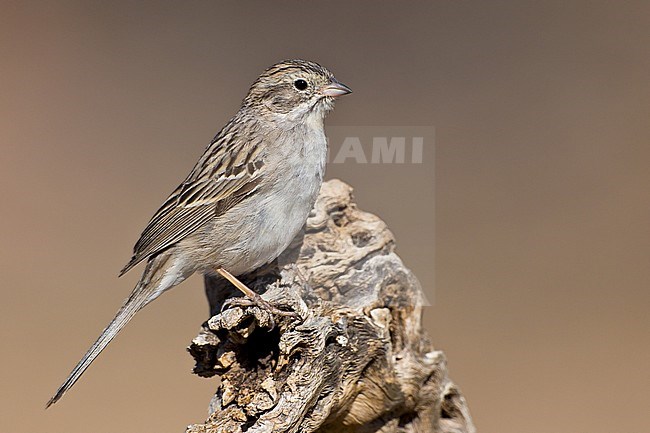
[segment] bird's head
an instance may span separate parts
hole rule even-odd
[[[316,63],[303,60],[286,60],[269,67],[252,85],[242,107],[254,111],[265,117],[269,117],[287,123],[295,123],[318,119],[322,121],[323,117],[334,107],[334,99],[345,94],[351,93],[351,89],[336,80],[330,71]]]

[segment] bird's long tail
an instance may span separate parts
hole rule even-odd
[[[179,283],[185,277],[176,279],[172,275],[167,275],[167,271],[172,272],[176,269],[171,269],[167,261],[172,261],[168,255],[162,254],[149,261],[141,278],[129,297],[124,303],[113,319],[79,362],[51,399],[47,403],[46,408],[57,402],[76,382],[95,359],[136,314],[141,309],[167,289]]]

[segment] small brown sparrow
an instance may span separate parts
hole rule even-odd
[[[325,115],[333,109],[335,97],[351,93],[350,89],[336,80],[328,70],[313,62],[301,60],[287,60],[271,66],[253,83],[238,112],[214,138],[188,176],[169,197],[149,222],[135,246],[133,256],[120,275],[125,273],[142,261],[146,261],[144,272],[131,294],[110,323],[49,401],[47,407],[58,401],[75,383],[93,361],[138,311],[169,289],[180,283],[195,272],[222,275],[261,306],[280,314],[234,277],[252,271],[274,260],[287,248],[304,224],[321,188],[326,160],[327,144],[323,123]]]

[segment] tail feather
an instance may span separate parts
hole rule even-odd
[[[86,353],[46,405],[46,409],[55,403],[73,386],[95,359],[136,314],[140,310],[169,287],[162,287],[162,278],[165,273],[168,256],[161,257],[159,256],[148,262],[142,277],[128,298],[124,303],[116,315],[99,337]]]

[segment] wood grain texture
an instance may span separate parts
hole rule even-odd
[[[210,405],[210,415],[205,423],[188,426],[187,433],[373,432],[390,433],[442,432],[449,433],[471,433],[475,431],[465,399],[448,377],[444,353],[434,348],[421,326],[423,295],[419,282],[393,251],[395,244],[393,235],[378,217],[360,210],[353,204],[351,187],[337,180],[326,182],[303,232],[277,262],[242,279],[275,306],[297,312],[301,319],[272,316],[255,306],[229,299],[235,291],[218,278],[206,277],[206,289],[213,314],[188,349],[196,361],[195,373],[206,377],[217,376],[221,379]]]

